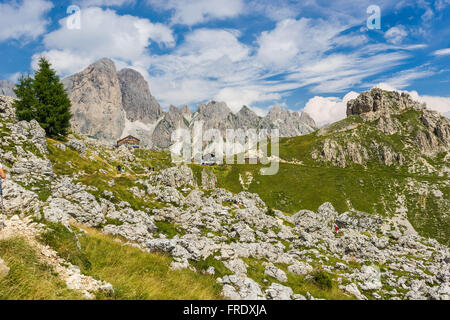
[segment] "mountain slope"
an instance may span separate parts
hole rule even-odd
[[[308,135],[280,139],[280,170],[275,176],[263,176],[258,172],[262,165],[238,165],[214,169],[220,185],[236,192],[244,190],[241,177],[250,174],[253,178],[250,184],[245,186],[249,191],[258,193],[265,202],[272,207],[293,213],[302,208],[313,210],[325,201],[330,201],[340,212],[354,209],[384,216],[395,217],[408,229],[411,224],[421,235],[434,237],[446,244],[450,244],[450,223],[449,210],[450,206],[449,165],[449,120],[441,115],[412,100],[407,96],[375,89],[370,92],[362,94],[357,100],[349,102],[349,116],[345,119]],[[366,108],[361,106],[369,95],[370,106]],[[375,111],[373,106],[380,106]]]

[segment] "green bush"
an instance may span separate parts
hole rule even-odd
[[[315,272],[314,271],[312,280],[313,278],[314,283],[322,289],[324,290],[328,290],[332,289],[332,280],[330,275],[324,271],[323,270],[319,270]]]

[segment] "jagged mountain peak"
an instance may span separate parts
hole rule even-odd
[[[146,123],[151,123],[157,120],[161,116],[162,112],[161,108],[158,102],[151,94],[148,82],[144,78],[138,71],[128,68],[124,68],[118,72],[122,95],[123,107],[127,115],[127,118],[131,121],[140,121]]]
[[[112,71],[116,72],[116,67],[114,61],[108,58],[103,58],[93,63],[89,66],[88,65],[88,69],[90,69],[94,68],[99,70]]]
[[[259,118],[257,114],[247,106],[245,104],[239,111],[237,114],[239,116],[245,117],[248,118]]]
[[[199,115],[203,118],[208,118],[223,119],[227,117],[232,112],[225,102],[209,101],[211,102],[209,102],[205,104],[200,104],[197,111]]]
[[[361,93],[357,98],[350,100],[347,104],[347,116],[356,115],[376,117],[384,113],[398,113],[408,109],[423,109],[425,105],[413,100],[409,94],[405,92],[401,93],[397,91],[388,91],[378,88],[374,88],[369,91]]]

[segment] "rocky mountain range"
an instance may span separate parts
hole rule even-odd
[[[155,148],[168,148],[171,143],[171,133],[178,128],[191,129],[195,121],[203,121],[205,129],[215,128],[224,132],[227,129],[249,128],[262,129],[278,128],[281,136],[295,136],[313,132],[316,128],[314,120],[305,113],[294,112],[275,107],[264,117],[257,116],[254,112],[247,107],[243,107],[237,114],[233,113],[225,103],[212,101],[199,106],[197,111],[193,112],[186,106],[179,108],[171,105],[167,112],[163,112],[157,100],[152,96],[148,84],[140,73],[131,69],[123,69],[118,72],[112,60],[105,58],[94,63],[81,72],[62,80],[72,102],[72,109],[74,116],[72,121],[75,131],[92,137],[110,142],[114,142],[121,137],[131,134],[141,139],[143,145]]]

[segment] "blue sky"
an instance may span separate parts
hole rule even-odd
[[[80,71],[89,64],[105,56],[114,59],[118,68],[131,67],[141,72],[149,82],[151,91],[164,107],[187,104],[194,109],[198,103],[213,99],[227,102],[234,112],[245,104],[262,114],[275,104],[294,110],[306,110],[320,123],[335,121],[345,116],[345,103],[358,93],[375,86],[406,91],[438,111],[450,116],[450,0],[389,1],[361,1],[223,0],[90,0],[68,1],[28,0],[8,0],[0,2],[0,79],[16,80],[20,73],[32,72],[39,55],[47,56],[62,77]],[[367,29],[367,7],[377,5],[381,11],[381,29]],[[66,12],[70,4],[80,7],[80,28],[67,28],[77,19]]]

